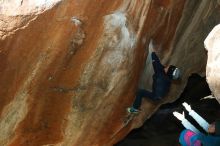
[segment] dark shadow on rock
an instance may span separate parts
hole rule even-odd
[[[190,104],[192,108],[210,123],[214,122],[216,119],[220,118],[220,105],[215,99],[211,99],[201,100],[202,98],[211,94],[211,92],[206,81],[206,78],[200,76],[196,74],[193,74],[189,77],[187,85],[184,90],[179,99],[172,103],[166,104],[161,106],[155,114],[148,120],[144,124],[141,128],[133,130],[126,138],[114,146],[178,146],[179,144],[178,140],[180,132],[184,129],[180,122],[171,114],[175,111],[182,112],[183,110],[187,113],[184,109],[182,105],[183,102],[186,102]],[[186,114],[188,120],[192,123],[200,130],[204,132],[194,120]]]

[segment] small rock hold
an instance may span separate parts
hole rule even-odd
[[[72,17],[71,20],[76,26],[78,26],[82,24],[81,20],[80,20],[77,18],[76,17]]]
[[[51,76],[47,79],[50,81],[54,78]]]

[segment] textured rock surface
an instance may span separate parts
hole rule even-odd
[[[7,36],[11,35],[19,29],[25,29],[28,25],[30,22],[35,20],[37,16],[35,15],[42,13],[47,10],[51,8],[59,2],[61,0],[19,0],[13,1],[7,0],[3,0],[1,1],[0,2],[0,37],[3,39]]]
[[[14,1],[8,0],[3,0],[1,1],[0,2],[0,13],[9,16],[26,15],[30,15],[32,13],[39,13],[44,11],[52,7],[60,1],[62,0],[18,0]]]
[[[207,37],[204,43],[205,46],[208,52],[208,59],[206,69],[207,82],[209,83],[209,86],[212,91],[213,94],[220,103],[220,100],[220,63],[220,25],[217,25],[210,33]]]
[[[9,1],[1,1],[0,16],[0,112],[0,145],[9,146],[92,146],[111,145],[121,139],[132,129],[141,125],[145,119],[151,115],[161,103],[173,101],[181,92],[186,82],[187,77],[193,72],[201,73],[205,72],[206,53],[202,42],[210,30],[219,21],[219,6],[216,0],[211,1],[205,0],[152,0],[98,0],[79,0],[47,1],[37,4],[21,0],[17,5]],[[150,88],[152,70],[149,58],[147,60],[144,73],[140,79],[140,75],[146,58],[145,49],[151,36],[157,44],[157,51],[164,64],[174,63],[181,68],[183,72],[182,81],[174,84],[172,90],[165,100],[159,103],[153,103],[149,101],[143,101],[142,113],[131,121],[126,121],[126,108],[132,104],[139,79],[141,80],[139,87]],[[13,5],[13,12],[8,8]]]

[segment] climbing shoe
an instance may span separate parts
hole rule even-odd
[[[129,113],[138,114],[139,112],[139,110],[132,107],[128,107],[130,108],[127,108],[127,110]]]

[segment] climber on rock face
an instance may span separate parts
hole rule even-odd
[[[159,100],[166,96],[166,95],[169,91],[171,85],[171,81],[174,80],[179,79],[180,75],[180,70],[176,67],[172,65],[166,66],[166,67],[161,64],[160,60],[156,54],[154,50],[154,48],[152,40],[151,40],[149,44],[149,53],[152,52],[151,55],[153,68],[154,70],[153,81],[152,88],[152,92],[148,91],[144,89],[138,89],[138,91],[136,93],[136,97],[132,107],[130,107],[127,109],[129,113],[138,113],[140,105],[141,105],[142,97],[146,97],[151,99],[155,101],[158,100]]]

